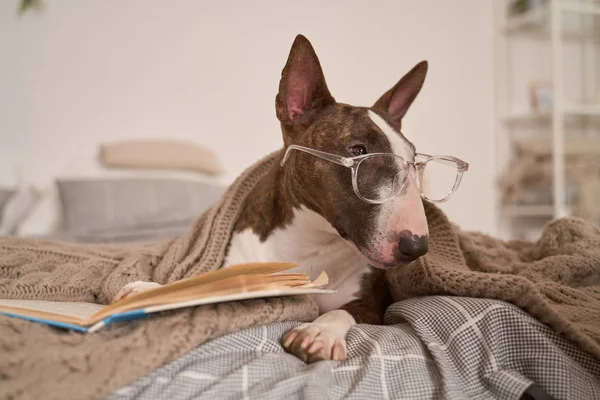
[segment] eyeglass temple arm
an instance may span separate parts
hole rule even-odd
[[[438,158],[456,163],[458,167],[458,171],[461,172],[465,172],[469,169],[469,164],[466,162],[458,158],[451,156],[435,156],[423,153],[417,153],[416,156],[418,156],[428,158]]]
[[[353,164],[353,161],[347,158],[340,156],[324,152],[318,150],[297,145],[289,145],[286,151],[280,165],[283,166],[287,159],[291,150],[298,150],[315,156],[334,163],[347,167]]]

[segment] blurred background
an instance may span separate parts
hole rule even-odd
[[[600,2],[584,0],[457,0],[333,1],[323,2],[155,0],[1,0],[0,13],[0,234],[64,237],[75,240],[112,242],[160,237],[181,232],[251,163],[283,145],[274,106],[281,71],[295,36],[301,32],[314,44],[331,91],[338,102],[369,106],[420,60],[429,60],[429,72],[423,89],[404,120],[403,132],[422,152],[456,156],[471,164],[455,197],[441,206],[459,226],[507,238],[535,238],[545,223],[556,216],[575,215],[590,219],[600,219],[600,143],[597,138],[600,112],[600,62],[598,49]],[[180,163],[164,164],[168,155]],[[160,155],[156,148],[170,149]]]

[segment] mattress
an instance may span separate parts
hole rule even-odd
[[[600,363],[515,306],[496,300],[439,296],[406,300],[394,304],[387,310],[384,326],[356,325],[348,334],[349,357],[345,362],[325,361],[307,364],[287,353],[280,344],[281,336],[299,323],[278,323],[253,327],[212,340],[173,362],[121,388],[110,395],[107,400],[167,399],[172,400],[195,399],[395,399],[403,398],[434,399],[586,399],[600,398]]]

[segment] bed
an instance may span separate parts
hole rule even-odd
[[[204,344],[174,361],[120,388],[109,395],[108,400],[169,398],[174,399],[326,398],[387,399],[410,398],[459,399],[600,399],[600,363],[515,306],[501,301],[458,297],[432,296],[396,302],[387,309],[384,326],[357,325],[348,334],[349,358],[343,362],[324,361],[308,365],[284,351],[279,341],[283,334],[299,324],[294,322],[276,323],[253,327],[219,337]],[[185,232],[193,220],[223,193],[226,186],[209,181],[159,177],[84,178],[56,179],[53,195],[37,202],[37,209],[59,208],[60,222],[54,230],[32,235],[81,243],[115,243],[148,242],[174,237]],[[0,190],[0,212],[14,194],[14,190]],[[21,225],[36,218],[33,206],[31,212],[21,219]],[[17,223],[16,234],[28,235]]]
[[[386,313],[385,326],[357,325],[348,334],[349,358],[345,362],[323,361],[308,365],[284,351],[279,342],[282,335],[297,323],[278,323],[254,327],[227,335],[205,343],[183,357],[120,389],[109,396],[108,400],[143,399],[318,399],[546,399],[587,399],[600,398],[600,366],[597,361],[560,338],[546,327],[512,305],[497,301],[466,298],[433,297],[413,299],[393,304]]]

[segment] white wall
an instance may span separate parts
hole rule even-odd
[[[190,138],[215,150],[227,166],[227,182],[264,154],[282,145],[273,102],[282,68],[296,33],[306,34],[320,57],[330,89],[338,101],[368,106],[422,58],[430,61],[430,71],[424,88],[405,120],[404,132],[422,152],[451,154],[471,163],[457,197],[443,206],[454,221],[466,228],[495,233],[493,137],[492,1],[476,0],[307,1],[299,2],[263,1],[130,0],[46,0],[45,12],[16,17],[17,0],[0,1],[0,179],[9,180],[16,162],[21,165],[28,180],[45,185],[54,175],[93,171],[97,143],[121,138],[144,137]]]

